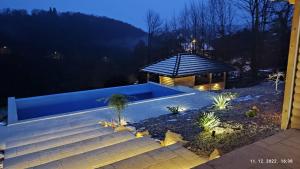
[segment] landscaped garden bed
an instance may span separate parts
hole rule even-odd
[[[182,135],[185,141],[189,141],[185,146],[192,151],[200,155],[209,155],[216,147],[224,153],[229,152],[236,148],[249,144],[279,132],[280,129],[281,113],[283,97],[283,83],[279,87],[279,92],[275,91],[274,83],[270,82],[264,82],[255,86],[247,88],[233,89],[224,90],[219,94],[229,93],[236,94],[237,98],[231,100],[224,110],[219,110],[213,106],[206,107],[199,110],[189,110],[176,114],[165,115],[155,118],[148,119],[132,125],[139,130],[148,130],[151,136],[161,140],[164,138],[164,134],[169,130]],[[199,118],[205,113],[213,112],[220,121],[217,127],[207,131],[203,131],[199,124]],[[200,97],[198,101],[202,101]],[[212,136],[212,132],[214,132],[214,136]]]

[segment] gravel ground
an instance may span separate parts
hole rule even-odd
[[[197,154],[208,155],[213,149],[203,150],[202,144],[199,135],[201,131],[197,124],[197,120],[202,113],[206,111],[213,111],[221,120],[221,126],[229,126],[234,129],[236,125],[239,131],[237,135],[238,142],[227,145],[219,145],[213,148],[220,148],[225,153],[226,153],[238,147],[249,144],[279,132],[280,128],[281,113],[283,98],[283,84],[280,83],[279,92],[275,92],[275,87],[272,82],[263,82],[258,85],[252,87],[235,89],[228,89],[221,92],[231,92],[238,93],[239,97],[231,103],[231,105],[226,111],[217,111],[212,109],[211,106],[196,110],[188,110],[176,115],[171,114],[145,120],[131,125],[141,130],[145,129],[149,131],[153,138],[162,139],[167,130],[181,134],[187,142],[186,147]],[[253,118],[249,118],[245,116],[245,112],[252,108],[254,105],[260,110],[257,116]]]

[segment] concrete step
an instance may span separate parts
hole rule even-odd
[[[11,158],[23,155],[40,151],[69,144],[91,139],[91,138],[95,138],[100,136],[109,134],[114,132],[112,128],[105,128],[99,127],[94,129],[79,133],[51,139],[35,143],[25,145],[11,148],[5,150],[5,159]]]
[[[44,141],[56,138],[63,137],[70,135],[79,134],[77,133],[82,133],[103,127],[98,124],[94,124],[92,125],[82,126],[73,128],[69,128],[64,130],[62,130],[55,132],[54,131],[45,133],[40,133],[39,135],[35,135],[18,139],[16,140],[10,140],[10,141],[6,143],[5,147],[6,147],[5,149],[26,145]]]
[[[24,126],[21,124],[19,124],[7,126],[9,129],[7,130],[12,130],[17,132],[17,134],[9,137],[8,140],[17,140],[21,138],[29,138],[35,136],[59,132],[77,128],[80,128],[97,124],[96,122],[80,121],[82,122],[71,122],[66,120],[63,124],[59,123],[53,123],[53,122],[43,126],[38,126],[38,128],[34,130],[32,130],[33,124],[32,125],[28,124],[24,124]],[[19,127],[22,125],[24,127]]]
[[[147,152],[130,158],[102,167],[98,168],[99,169],[154,169],[185,169],[192,168],[201,164],[207,162],[208,158],[201,158],[196,155],[188,150],[181,146],[181,144],[176,144],[166,147],[162,147],[162,148]]]
[[[5,168],[10,169],[19,169],[32,167],[58,160],[74,156],[81,156],[82,153],[84,153],[100,149],[109,146],[123,142],[134,139],[135,137],[133,134],[127,131],[122,132],[117,132],[86,140],[70,144],[65,145],[44,150],[24,155],[12,158],[6,159],[4,160],[4,164]]]
[[[62,159],[55,161],[42,165],[31,168],[33,169],[92,169],[100,167],[114,163],[140,154],[160,148],[160,144],[155,141],[149,137],[141,137],[143,138],[138,138],[117,144],[92,151]]]

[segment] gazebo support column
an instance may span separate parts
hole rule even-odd
[[[150,74],[148,72],[147,74],[147,82],[149,82],[150,78]]]
[[[224,84],[223,89],[227,88],[226,87],[227,73],[225,72],[223,72],[223,78],[224,82],[223,80]]]
[[[211,87],[212,83],[212,73],[209,73],[209,90],[213,89],[212,88],[212,85]]]

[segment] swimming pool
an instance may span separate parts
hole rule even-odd
[[[28,98],[24,98],[16,99],[12,97],[8,99],[8,123],[14,123],[18,121],[26,120],[30,119],[43,117],[56,115],[60,114],[76,112],[84,110],[96,108],[103,107],[107,106],[107,98],[114,94],[122,94],[128,96],[130,102],[138,102],[144,100],[148,100],[176,95],[182,94],[183,92],[153,83],[148,83],[144,84],[134,85],[91,90],[58,94],[44,96],[40,96]]]

